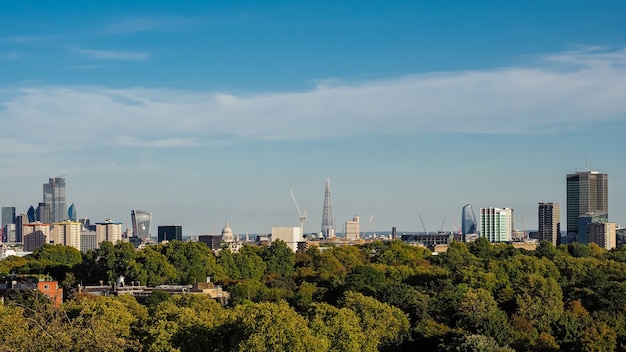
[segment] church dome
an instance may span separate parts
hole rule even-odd
[[[223,227],[222,234],[222,241],[225,242],[233,242],[234,238],[232,230],[229,226],[228,223],[228,221],[227,220],[224,229]]]

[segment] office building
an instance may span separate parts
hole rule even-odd
[[[77,214],[75,205],[72,203],[68,209],[68,219],[73,222],[76,222],[77,220]]]
[[[590,243],[594,243],[603,248],[608,250],[612,249],[616,247],[616,223],[607,222],[593,223],[593,222],[588,225],[589,241]]]
[[[350,241],[354,241],[360,239],[360,221],[359,216],[355,216],[350,222],[350,220],[345,222],[345,234],[346,240]]]
[[[32,206],[30,206],[26,214],[27,216],[28,223],[33,223],[37,221],[37,217],[35,208]]]
[[[162,226],[158,226],[158,242],[178,240],[178,241],[182,241],[182,226],[178,225],[166,225]]]
[[[114,244],[122,239],[122,222],[115,222],[108,218],[105,222],[98,223],[97,222],[95,226],[96,230],[96,240],[98,245],[102,242],[106,241],[110,242]]]
[[[560,208],[559,203],[548,202],[543,204],[543,202],[538,204],[538,227],[537,238],[540,242],[544,240],[552,242],[554,246],[560,244]]]
[[[38,221],[44,223],[52,223],[52,216],[51,205],[46,203],[41,202],[43,203],[39,203],[37,208],[35,212],[35,217],[37,222]]]
[[[490,242],[494,243],[499,242],[509,242],[512,240],[513,222],[513,210],[509,208],[495,208],[491,207],[489,208],[480,208],[480,235],[486,238]]]
[[[31,252],[42,245],[47,243],[50,235],[50,225],[37,222],[35,223],[22,224],[22,233],[24,245],[24,252]]]
[[[198,236],[198,241],[207,245],[211,250],[215,250],[220,249],[222,241],[222,236],[220,235],[202,235]]]
[[[27,214],[20,214],[20,215],[16,217],[16,242],[18,243],[22,243],[23,241],[22,229],[22,225],[27,224],[29,223]]]
[[[2,225],[3,227],[8,224],[15,224],[16,211],[16,207],[2,207]]]
[[[67,246],[73,247],[80,251],[81,249],[81,223],[67,220],[62,222],[57,222],[52,225],[54,225],[51,234],[49,243],[60,244]]]
[[[295,252],[297,251],[298,245],[299,242],[303,242],[302,234],[300,232],[300,227],[272,227],[271,237],[271,241],[273,242],[280,239],[285,242],[290,249]]]
[[[603,212],[589,212],[578,217],[578,232],[576,236],[576,241],[583,244],[587,244],[590,242],[589,233],[589,228],[591,224],[596,223],[604,223],[608,222],[608,214]]]
[[[471,204],[466,204],[462,209],[462,235],[472,234],[476,234],[478,229],[477,228],[477,221],[472,208]]]
[[[144,210],[134,209],[131,212],[131,218],[133,230],[133,236],[138,237],[142,239],[146,239],[151,237],[150,231],[150,227],[152,218],[152,214]]]
[[[8,243],[13,244],[13,243],[17,243],[16,228],[16,224],[12,223],[8,224],[3,225],[3,231],[4,237]]]
[[[567,235],[577,236],[579,233],[578,225],[580,216],[590,213],[606,213],[608,219],[608,175],[594,171],[585,171],[566,175],[566,189],[567,207],[566,211],[567,229]]]
[[[54,178],[50,178],[48,183],[43,185],[43,202],[49,206],[51,219],[54,222],[60,222],[66,220],[68,212],[66,201],[66,182],[65,178],[59,177]]]

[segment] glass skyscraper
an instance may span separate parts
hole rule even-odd
[[[466,204],[462,209],[462,235],[471,234],[477,234],[477,221],[472,208],[471,204]]]
[[[567,221],[567,235],[578,235],[579,231],[579,217],[590,213],[599,214],[605,214],[608,219],[608,175],[594,171],[584,171],[566,175]]]
[[[133,209],[131,212],[131,216],[133,231],[133,236],[138,237],[143,239],[150,238],[150,226],[151,222],[152,214],[144,210]]]
[[[66,201],[66,182],[65,178],[59,177],[54,178],[50,178],[48,183],[43,185],[43,202],[50,208],[50,217],[52,222],[61,222],[68,219],[66,218],[68,211]]]

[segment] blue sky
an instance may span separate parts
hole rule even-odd
[[[290,198],[289,188],[309,214],[305,232],[320,231],[325,179],[330,177],[336,226],[358,214],[364,220],[375,214],[370,230],[420,231],[420,214],[429,230],[460,226],[461,207],[470,202],[475,209],[488,206],[515,208],[516,228],[535,229],[538,201],[561,202],[565,224],[565,174],[588,168],[609,173],[609,219],[626,225],[624,143],[626,128],[626,33],[623,29],[626,6],[622,1],[473,1],[422,2],[410,1],[269,1],[260,2],[166,1],[22,1],[0,3],[0,182],[0,203],[23,212],[41,200],[42,185],[50,177],[66,175],[68,203],[75,202],[79,216],[98,221],[110,218],[130,224],[130,208],[152,210],[155,225],[182,224],[187,235],[218,232],[227,219],[235,233],[265,233],[273,226],[298,226],[298,216]]]

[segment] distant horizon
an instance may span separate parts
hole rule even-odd
[[[100,221],[109,218],[131,227],[130,209],[150,210],[155,225],[178,223],[190,234],[212,233],[228,220],[235,233],[269,232],[272,226],[299,226],[299,215],[288,192],[292,189],[302,210],[307,209],[306,233],[321,231],[325,179],[330,179],[336,229],[357,214],[365,221],[374,215],[372,229],[422,230],[420,215],[427,229],[460,228],[461,206],[513,208],[516,227],[537,228],[537,203],[557,202],[565,209],[565,175],[587,168],[609,174],[609,221],[626,226],[626,165],[620,162],[626,130],[626,56],[626,2],[611,0],[599,3],[578,0],[507,3],[453,0],[444,3],[334,2],[181,2],[175,3],[125,2],[7,2],[0,5],[0,122],[0,183],[0,204],[21,210],[41,200],[41,186],[52,175],[66,175],[68,204],[75,203],[78,216]]]

